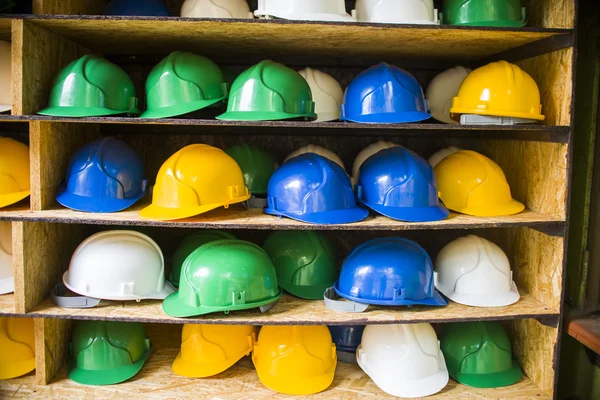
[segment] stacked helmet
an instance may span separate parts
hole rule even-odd
[[[346,325],[342,326],[330,326],[328,327],[332,336],[333,342],[336,346],[337,351],[355,353],[361,342],[361,340],[365,326],[363,325]]]
[[[210,377],[218,374],[228,369],[243,357],[248,355],[252,352],[257,333],[257,328],[249,325],[205,325],[196,324],[192,325],[183,325],[181,349],[172,366],[173,372],[182,376],[196,378]]]
[[[356,157],[353,164],[352,173],[352,181],[354,185],[358,180],[360,167],[368,158],[382,150],[393,147],[398,146],[391,142],[383,141],[379,141],[372,144],[363,149]]]
[[[344,163],[338,155],[332,151],[322,146],[309,144],[300,148],[296,150],[291,153],[285,158],[284,163],[293,158],[303,154],[309,153],[313,153],[321,156],[326,158],[335,163],[345,170]]]
[[[0,295],[14,292],[14,274],[13,269],[12,246],[12,223],[0,221]]]
[[[167,8],[161,0],[113,0],[106,6],[105,13],[106,15],[127,16],[170,16],[169,10]]]
[[[268,183],[272,175],[278,167],[278,165],[270,154],[263,150],[255,146],[244,144],[231,147],[224,151],[237,162],[241,169],[243,174],[245,183],[252,195],[263,195],[267,193]]]
[[[511,215],[523,211],[524,205],[512,198],[510,188],[502,169],[492,160],[476,152],[468,150],[462,150],[445,157],[434,169],[438,185],[439,195],[445,206],[451,210],[470,215],[481,216],[494,216]]]
[[[220,149],[205,144],[194,144],[185,147],[174,154],[163,164],[158,172],[151,205],[143,209],[140,213],[141,217],[158,220],[170,220],[186,218],[207,212],[220,207],[229,207],[229,205],[242,202],[250,198],[241,169],[235,160]]]
[[[365,219],[368,215],[368,211],[357,206],[350,181],[343,169],[333,162],[323,157],[313,153],[308,153],[293,158],[282,165],[272,176],[268,187],[267,206],[264,211],[268,214],[279,216],[283,216],[304,222],[318,224],[339,224],[357,222]]]
[[[34,370],[36,365],[35,356],[35,345],[34,324],[33,319],[27,318],[0,317],[0,350],[0,380],[12,379],[26,374]]]
[[[450,146],[446,148],[444,148],[439,150],[428,158],[428,161],[430,165],[434,168],[446,157],[452,154],[462,150],[462,149],[459,148],[454,146]]]
[[[13,139],[0,137],[0,208],[16,203],[30,195],[30,184],[29,147]]]
[[[11,44],[8,42],[0,41],[0,112],[9,111],[12,107],[12,84],[11,49]]]
[[[264,312],[271,308],[281,295],[281,291],[278,287],[275,269],[268,255],[258,246],[246,241],[226,239],[209,242],[195,250],[186,260],[182,268],[179,287],[179,291],[166,298],[163,303],[163,309],[168,315],[176,317],[185,317],[201,315],[217,312],[229,313],[231,311],[258,308]]]
[[[450,117],[450,109],[452,105],[453,98],[457,96],[461,84],[472,70],[461,66],[456,66],[442,72],[435,76],[428,86],[426,92],[426,98],[428,99],[429,105],[431,111],[432,117],[441,122],[452,124],[457,124],[458,122]]]
[[[197,18],[213,18],[252,19],[254,18],[246,0],[185,0],[181,8],[180,17]]]
[[[279,393],[293,395],[308,395],[320,392],[328,388],[332,383],[337,363],[336,350],[329,331],[326,326],[263,326],[260,332],[252,354],[252,358],[259,378],[266,387]]]
[[[53,81],[48,107],[37,113],[43,115],[67,117],[82,117],[105,116],[121,114],[135,114],[139,113],[134,84],[128,74],[118,66],[102,58],[91,55],[86,55],[72,62],[60,71]]]
[[[340,107],[343,101],[343,90],[339,82],[332,76],[322,71],[310,68],[307,68],[298,72],[306,80],[310,87],[315,105],[315,112],[317,116],[316,122],[331,121],[339,120],[340,116]]]
[[[345,92],[344,103],[341,107],[341,120],[362,123],[409,123],[422,121],[430,118],[427,101],[419,83],[413,75],[402,69],[386,63],[381,63],[364,71],[352,80]]]
[[[258,9],[253,13],[258,17],[273,17],[291,20],[325,21],[346,22],[351,22],[356,21],[346,11],[344,0],[329,0],[325,1],[319,0],[258,0]]]
[[[434,7],[433,0],[356,0],[356,8],[353,12],[359,22],[410,24],[439,24],[438,13]]]
[[[294,295],[302,298],[318,300],[323,298],[323,294],[328,287],[332,286],[337,278],[339,270],[335,262],[335,254],[334,247],[321,232],[313,231],[278,231],[270,234],[264,243],[263,248],[271,258],[275,267],[278,283],[281,288]]]
[[[109,137],[91,142],[77,151],[71,159],[66,173],[65,180],[59,189],[56,200],[62,205],[75,210],[87,212],[112,212],[121,211],[131,206],[145,195],[147,187],[147,181],[142,161],[138,154],[127,143],[115,138]]]
[[[393,219],[411,222],[422,222],[442,220],[448,216],[449,212],[439,200],[435,177],[432,167],[427,161],[404,147],[398,146],[383,150],[368,158],[360,168],[359,177],[355,188],[359,202],[379,213]]]
[[[412,324],[373,325],[365,327],[361,343],[356,353],[358,364],[380,389],[393,396],[405,398],[412,398],[428,396],[441,391],[447,384],[449,380],[449,375],[436,333],[431,325],[426,323]]]
[[[521,6],[521,0],[490,0],[483,2],[476,0],[445,0],[443,4],[443,12],[442,23],[448,25],[483,26],[506,27],[520,27],[525,26],[527,22],[525,8]]]

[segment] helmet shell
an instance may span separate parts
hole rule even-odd
[[[249,190],[254,195],[263,195],[267,193],[268,183],[273,174],[278,167],[278,165],[270,154],[258,147],[246,144],[236,145],[225,150],[225,152],[237,162],[243,173],[245,183]]]
[[[360,344],[365,326],[363,325],[346,325],[342,326],[330,326],[328,327],[332,336],[333,343],[336,345],[336,349],[339,351],[355,353]]]
[[[253,13],[258,17],[273,17],[291,20],[325,21],[346,22],[355,22],[354,18],[347,14],[344,0],[329,0],[325,1],[319,0],[258,0],[258,9]]]
[[[359,22],[381,23],[392,24],[423,24],[427,25],[434,24],[439,24],[433,0],[357,0],[355,12],[357,18]]]
[[[13,139],[9,138],[0,137],[0,208],[16,203],[24,199],[30,195],[30,167],[29,148],[28,146]]]
[[[445,0],[443,4],[443,24],[448,25],[483,26],[506,27],[521,27],[526,25],[527,21],[524,7],[521,7],[521,0],[488,0],[484,1],[474,0]]]
[[[461,66],[456,66],[442,72],[435,76],[429,84],[426,91],[426,96],[428,100],[431,111],[432,117],[441,122],[449,124],[458,124],[458,122],[450,117],[450,109],[452,105],[453,99],[458,94],[460,86],[464,80],[472,70]]]
[[[285,158],[284,163],[293,158],[303,154],[309,153],[313,153],[321,156],[326,158],[335,163],[345,170],[344,164],[340,157],[332,151],[322,146],[310,144],[300,148],[296,150],[291,153]]]
[[[27,374],[35,369],[36,364],[35,355],[35,345],[34,322],[33,318],[17,318],[0,316],[0,350],[0,380],[5,380],[15,378]]]
[[[339,120],[340,116],[340,107],[343,101],[343,90],[339,82],[332,76],[319,70],[310,68],[305,69],[298,72],[309,84],[315,104],[315,111],[317,115],[315,122],[334,121]]]
[[[237,19],[253,19],[254,17],[250,9],[246,0],[185,0],[181,8],[180,13],[181,17],[196,18],[214,18]]]

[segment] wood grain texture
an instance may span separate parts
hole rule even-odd
[[[45,385],[49,384],[60,370],[63,369],[67,359],[68,340],[71,329],[71,320],[34,319],[36,355],[36,362],[35,383],[38,385]]]
[[[575,0],[526,0],[521,3],[527,8],[528,26],[560,28],[573,28],[575,23]]]
[[[12,315],[16,314],[15,303],[15,295],[13,294],[3,294],[5,295],[0,295],[0,315]]]
[[[73,15],[96,14],[103,14],[106,1],[104,0],[33,0],[33,14],[58,14]]]
[[[572,319],[566,323],[566,329],[568,334],[597,354],[600,354],[600,313],[593,313]]]

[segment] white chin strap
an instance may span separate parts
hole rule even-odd
[[[101,299],[92,298],[84,296],[76,295],[72,292],[67,289],[65,285],[61,283],[54,287],[52,291],[52,298],[55,304],[63,308],[92,308],[96,306],[100,303]]]
[[[462,114],[460,117],[460,123],[464,125],[503,125],[510,126],[520,124],[533,124],[539,121],[532,119],[509,117],[492,116],[469,114]]]
[[[368,304],[360,303],[353,301],[344,300],[339,296],[338,296],[333,287],[330,287],[325,290],[324,295],[324,302],[326,307],[332,310],[342,312],[352,312],[357,313],[366,311],[369,305]]]

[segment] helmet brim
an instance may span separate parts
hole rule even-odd
[[[63,117],[87,117],[106,116],[124,114],[139,114],[139,110],[135,108],[127,110],[117,110],[95,107],[68,107],[52,106],[54,107],[49,107],[37,112],[37,114],[50,116]]]
[[[162,207],[154,204],[152,204],[140,211],[140,216],[148,219],[165,221],[182,219],[192,217],[215,209],[233,204],[244,202],[250,198],[250,194],[233,199],[226,203],[209,204],[195,207],[173,208]]]
[[[172,106],[149,109],[143,112],[139,117],[143,119],[154,118],[167,118],[187,114],[210,106],[224,100],[226,96],[220,97],[222,98],[207,100],[200,100],[182,104],[172,105]]]
[[[448,302],[435,290],[433,291],[432,297],[418,300],[406,300],[408,299],[400,300],[381,300],[360,298],[346,294],[339,290],[338,285],[339,280],[335,282],[334,288],[335,292],[341,297],[358,303],[374,305],[389,306],[411,306],[415,305],[436,306],[447,306]]]
[[[229,111],[216,117],[217,120],[236,121],[259,121],[282,120],[300,118],[304,118],[311,121],[317,119],[317,114],[313,113],[297,114],[293,114],[282,112],[254,111]]]
[[[429,113],[417,111],[407,111],[409,112],[387,113],[381,113],[365,115],[350,116],[342,115],[342,121],[348,121],[357,123],[380,124],[411,123],[423,121],[432,118]]]
[[[486,217],[489,216],[500,216],[513,215],[521,212],[526,208],[523,204],[513,199],[509,202],[501,204],[491,204],[481,207],[451,207],[453,205],[445,204],[449,209],[460,213],[469,215]]]
[[[505,111],[506,112],[498,111],[496,112],[487,110],[483,111],[474,109],[452,108],[450,110],[450,117],[458,122],[460,120],[460,116],[464,114],[481,115],[503,117],[508,117],[528,119],[538,120],[541,121],[545,120],[545,116],[540,114],[521,113],[517,112]]]
[[[10,111],[12,107],[12,105],[8,104],[0,104],[0,112],[3,112]]]
[[[27,191],[24,191],[12,193],[0,195],[0,208],[2,208],[16,203],[24,199],[30,195],[30,190],[25,190]]]
[[[391,207],[378,204],[371,204],[363,202],[359,199],[361,203],[380,214],[395,220],[410,222],[429,222],[443,220],[449,216],[449,210],[440,202],[438,206],[422,207]]]
[[[306,21],[313,21],[336,22],[358,22],[351,15],[345,14],[317,13],[280,13],[276,12],[274,13],[270,13],[266,10],[257,10],[253,13],[257,18],[268,16],[289,20]]]
[[[505,371],[486,374],[470,374],[458,372],[455,374],[451,374],[452,378],[462,384],[477,388],[495,388],[509,386],[519,382],[522,378],[522,371],[517,361],[513,359],[511,368]]]
[[[96,213],[109,213],[122,211],[130,207],[138,201],[145,195],[145,191],[138,196],[133,198],[125,199],[95,198],[76,195],[65,191],[66,187],[62,185],[56,198],[56,200],[63,206],[78,211]]]
[[[13,275],[3,279],[0,279],[0,295],[8,294],[14,292],[14,279]]]
[[[27,374],[31,372],[36,368],[35,357],[32,353],[32,358],[19,361],[14,359],[14,357],[9,360],[6,360],[6,362],[2,362],[3,368],[0,368],[0,380],[4,380],[16,378]],[[7,349],[3,349],[6,353],[11,354]]]
[[[262,384],[273,391],[284,394],[297,396],[315,394],[323,391],[331,385],[333,381],[335,372],[335,368],[332,368],[331,373],[303,378],[297,377],[297,376],[292,379],[283,379],[279,376],[276,376],[264,371],[260,368],[256,368],[257,374]],[[293,375],[293,370],[289,372]]]
[[[367,218],[369,214],[369,211],[358,206],[353,208],[316,213],[305,214],[286,212],[282,212],[269,208],[265,208],[264,212],[271,215],[287,217],[302,222],[317,224],[342,224],[358,222]]]
[[[321,284],[306,286],[308,285],[297,285],[287,282],[278,281],[279,286],[284,290],[289,293],[297,297],[310,300],[322,300],[325,290],[330,287],[334,285],[335,281]]]
[[[507,306],[516,303],[521,298],[515,283],[512,281],[510,291],[499,293],[473,294],[465,293],[458,293],[454,291],[454,287],[440,283],[438,280],[438,276],[437,272],[434,272],[435,284],[436,287],[441,293],[452,301],[464,305],[476,307],[498,307]]]
[[[176,358],[172,365],[172,370],[175,374],[186,377],[195,378],[204,378],[213,376],[225,371],[235,364],[247,354],[244,353],[235,358],[228,358],[224,361],[220,361],[208,363],[196,363],[187,361],[183,359],[180,352]]]

